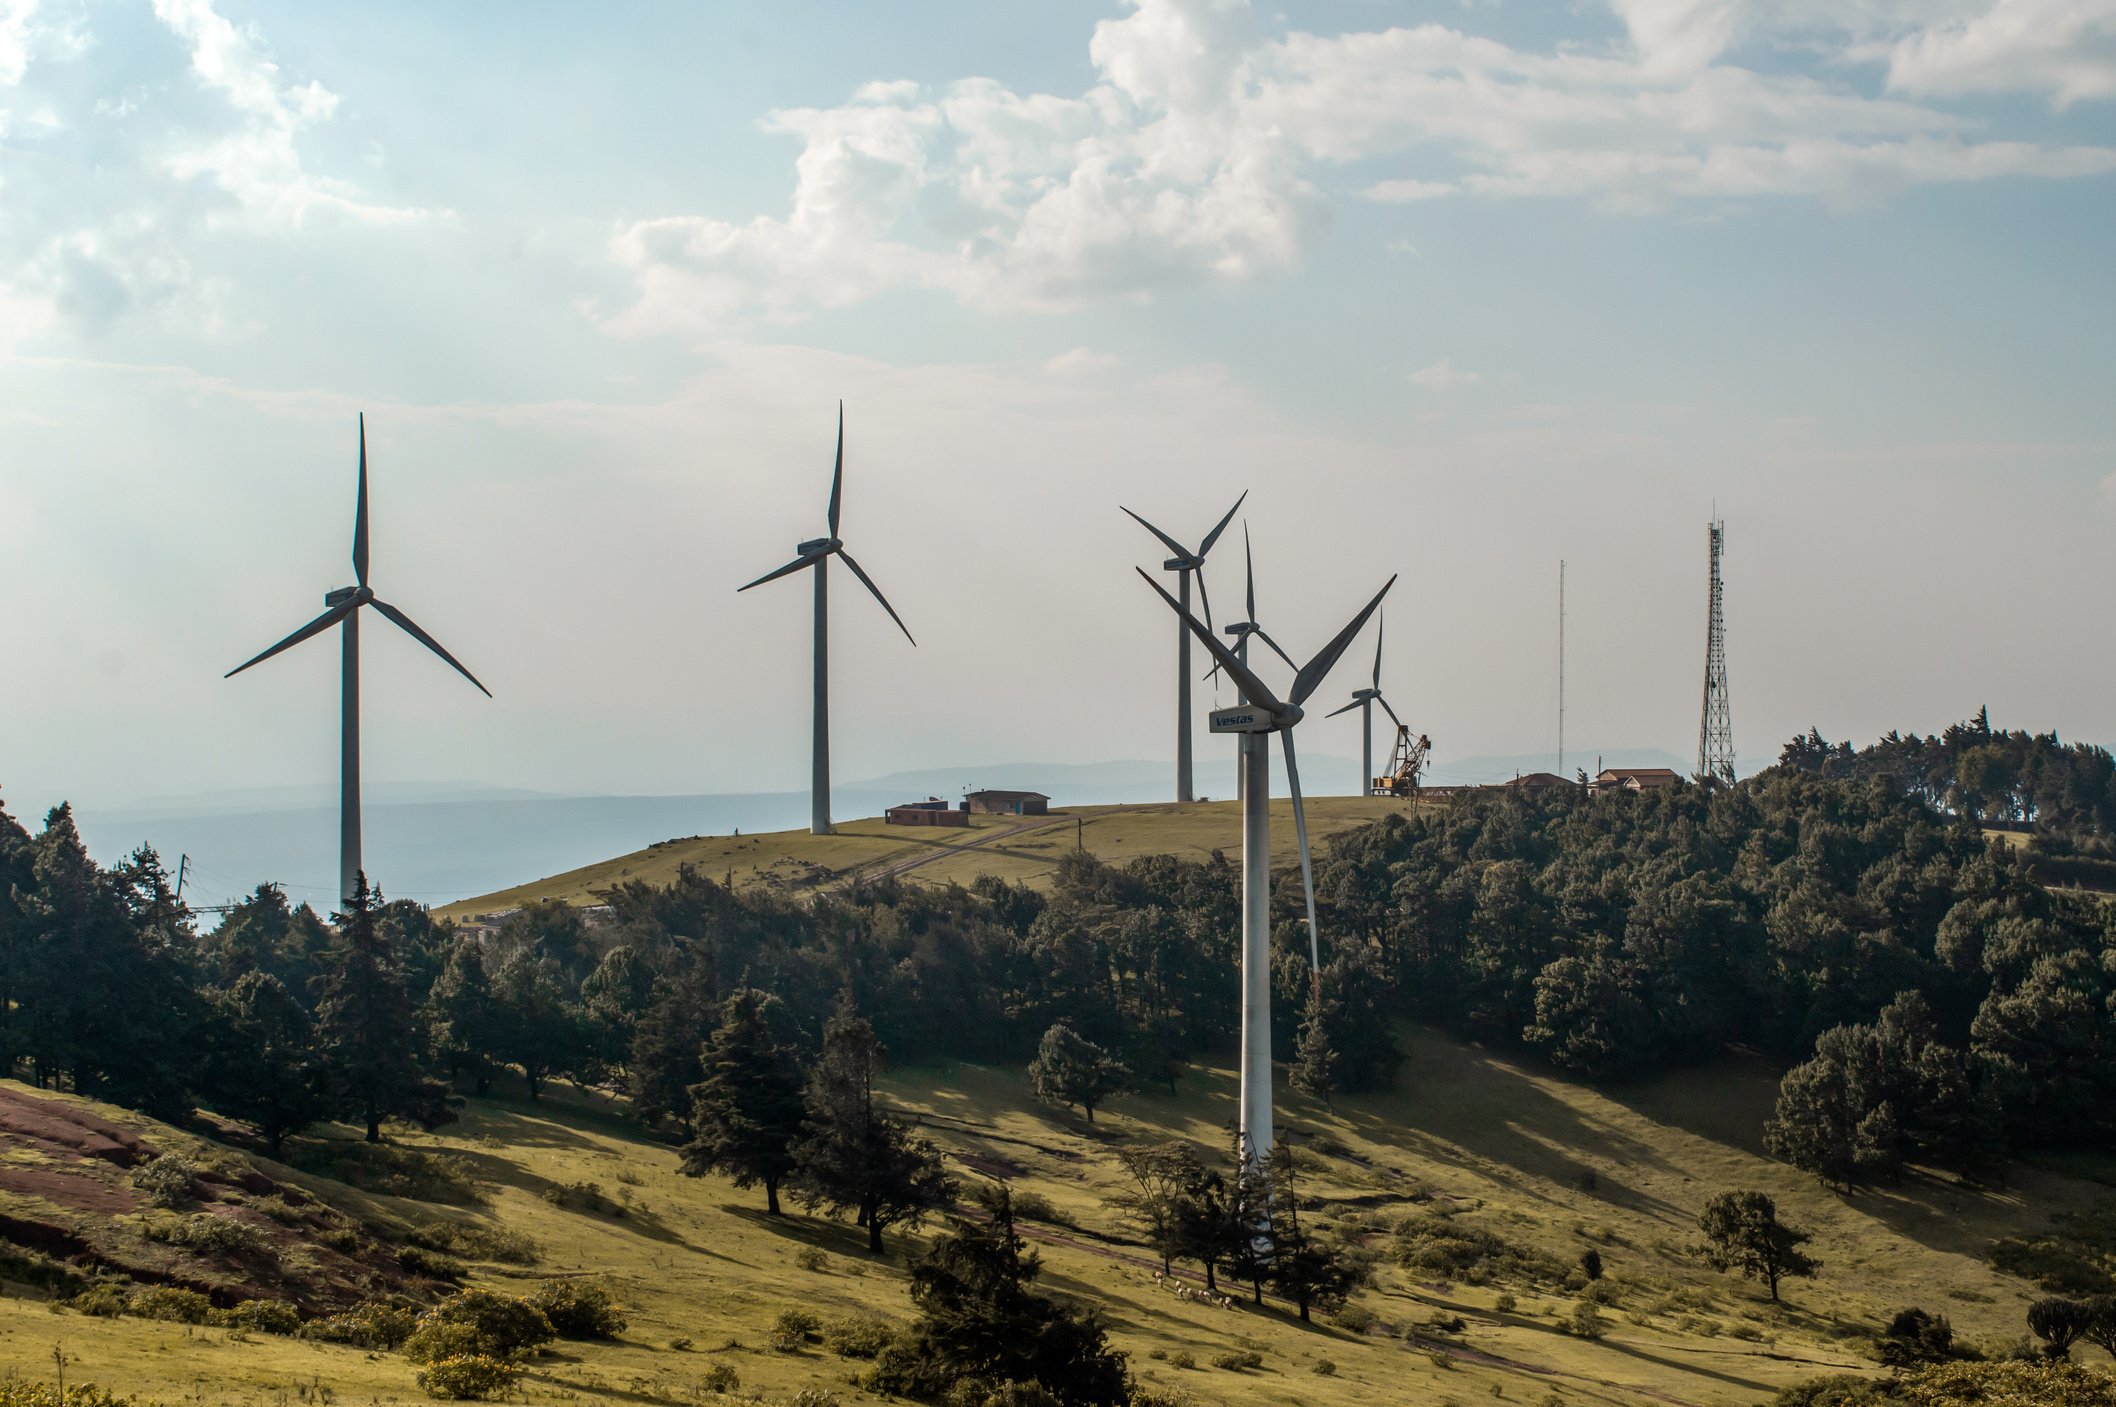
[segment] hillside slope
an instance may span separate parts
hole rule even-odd
[[[1414,1032],[1401,1090],[1328,1109],[1289,1094],[1280,1115],[1316,1158],[1309,1193],[1384,1253],[1399,1219],[1443,1214],[1562,1268],[1593,1247],[1607,1268],[1606,1337],[1595,1343],[1565,1333],[1576,1298],[1552,1283],[1465,1272],[1451,1282],[1387,1264],[1360,1303],[1376,1320],[1364,1331],[1298,1323],[1283,1307],[1213,1306],[1173,1294],[1111,1204],[1123,1181],[1114,1153],[1129,1142],[1181,1136],[1216,1158],[1235,1093],[1229,1071],[1195,1070],[1179,1094],[1119,1100],[1092,1128],[1031,1101],[1018,1071],[968,1066],[897,1071],[888,1098],[921,1119],[963,1177],[1000,1176],[1049,1200],[1058,1221],[1034,1225],[1050,1289],[1098,1303],[1142,1380],[1211,1403],[1509,1402],[1727,1407],[1764,1401],[1777,1386],[1833,1369],[1872,1370],[1858,1338],[1906,1303],[1949,1314],[1962,1337],[1991,1347],[2019,1337],[2030,1289],[1981,1259],[1993,1238],[2045,1227],[2051,1214],[2095,1204],[2106,1189],[2030,1170],[2002,1194],[1928,1180],[1844,1201],[1755,1151],[1753,1135],[1775,1082],[1760,1066],[1675,1076],[1610,1098],[1472,1047]],[[784,1310],[907,1319],[903,1237],[875,1262],[852,1226],[804,1216],[764,1217],[759,1194],[679,1175],[675,1150],[641,1139],[599,1095],[470,1102],[461,1121],[432,1135],[396,1130],[399,1189],[446,1193],[441,1202],[363,1190],[207,1142],[200,1153],[306,1191],[366,1233],[445,1223],[533,1240],[534,1264],[473,1263],[469,1283],[519,1290],[545,1276],[603,1276],[632,1319],[618,1343],[566,1344],[532,1362],[521,1396],[532,1402],[699,1403],[704,1372],[722,1362],[770,1402],[819,1385],[846,1403],[869,1400],[851,1381],[863,1366],[811,1344],[790,1353],[771,1348],[770,1322]],[[59,1350],[69,1378],[174,1401],[310,1400],[321,1386],[349,1402],[424,1401],[402,1357],[262,1334],[54,1311],[34,1293],[0,1298],[0,1369],[47,1380]],[[1789,1284],[1785,1306],[1771,1306],[1756,1286],[1711,1273],[1691,1253],[1697,1208],[1712,1192],[1736,1186],[1769,1190],[1788,1220],[1815,1230],[1820,1279]],[[188,1137],[84,1101],[60,1100],[158,1146]],[[1214,1368],[1213,1358],[1240,1348],[1261,1354],[1261,1369]],[[279,1246],[277,1263],[300,1271],[316,1261],[306,1247]],[[1461,1332],[1424,1327],[1432,1317],[1464,1319]],[[347,1146],[318,1139],[304,1161]],[[10,1133],[9,1162],[33,1163]],[[9,1085],[9,1100],[53,1100]],[[111,1209],[114,1225],[144,1215]]]
[[[890,874],[921,884],[965,883],[986,874],[1043,888],[1064,853],[1080,847],[1113,864],[1156,853],[1201,860],[1217,848],[1238,859],[1242,815],[1238,801],[1079,807],[1047,817],[973,816],[968,829],[893,826],[876,817],[842,822],[830,837],[794,830],[751,836],[704,836],[668,841],[631,854],[445,906],[436,916],[460,919],[512,909],[537,898],[592,904],[598,892],[631,879],[666,885],[685,864],[739,886],[762,885],[799,892]],[[1353,827],[1436,803],[1380,797],[1320,797],[1306,803],[1312,846]],[[1297,855],[1291,802],[1281,798],[1270,808],[1273,863],[1291,863]]]

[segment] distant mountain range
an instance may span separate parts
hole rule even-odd
[[[365,795],[364,846],[368,869],[386,894],[439,904],[571,869],[674,837],[797,828],[809,819],[806,791],[676,796],[564,795],[461,781],[369,784]],[[237,899],[265,880],[281,883],[292,898],[326,910],[334,900],[337,844],[336,788],[328,785],[261,788],[145,798],[120,808],[77,808],[77,821],[93,855],[107,864],[143,844],[153,844],[173,870],[180,854],[191,857],[185,897],[201,905]],[[1172,795],[1172,762],[1123,760],[1088,764],[1008,763],[901,771],[833,788],[833,813],[845,818],[876,815],[893,803],[933,796],[954,800],[969,788],[1045,791],[1057,806],[1156,801]],[[1551,769],[1555,759],[1546,754],[1448,759],[1433,764],[1428,780],[1442,784],[1502,782],[1522,772]],[[1349,793],[1357,784],[1357,759],[1324,755],[1303,759],[1304,778],[1314,794]],[[1607,766],[1668,766],[1687,772],[1684,762],[1655,748],[1601,752]],[[1232,764],[1210,757],[1199,765],[1196,785],[1208,797],[1233,794]],[[1568,753],[1568,764],[1592,765],[1593,751]],[[1275,793],[1285,791],[1280,757],[1274,752]]]

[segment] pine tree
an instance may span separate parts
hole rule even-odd
[[[885,1349],[868,1384],[885,1392],[922,1399],[1054,1401],[1064,1407],[1117,1407],[1133,1399],[1126,1355],[1110,1347],[1098,1313],[1064,1306],[1030,1288],[1040,1272],[1040,1257],[1026,1246],[1015,1225],[1010,1194],[1002,1186],[987,1200],[989,1219],[965,1223],[937,1241],[929,1255],[912,1269],[910,1294],[921,1316],[910,1332]],[[1033,1396],[1021,1390],[1031,1385],[1042,1390]]]
[[[576,1005],[568,999],[558,962],[529,947],[520,947],[503,962],[492,980],[495,1015],[495,1055],[522,1068],[530,1100],[537,1100],[547,1076],[574,1071],[585,1049],[581,1017]]]
[[[630,1052],[630,1085],[636,1112],[649,1126],[668,1114],[684,1122],[687,1133],[690,1111],[689,1090],[705,1077],[701,1054],[718,1004],[710,966],[695,959],[655,984],[655,998],[639,1019]]]
[[[1331,1040],[1331,1030],[1340,1011],[1338,1004],[1324,998],[1319,987],[1311,987],[1303,1018],[1290,1079],[1295,1088],[1324,1100],[1328,1107],[1334,1108],[1333,1094],[1339,1087],[1337,1071],[1339,1057]]]
[[[1759,1191],[1730,1191],[1711,1198],[1699,1216],[1699,1224],[1707,1239],[1702,1250],[1709,1265],[1720,1271],[1734,1270],[1767,1283],[1771,1299],[1777,1302],[1781,1278],[1811,1278],[1822,1266],[1798,1248],[1811,1239],[1810,1234],[1779,1223],[1772,1198]]]
[[[203,1086],[205,1097],[220,1112],[253,1124],[276,1155],[286,1134],[299,1130],[329,1113],[330,1101],[324,1085],[324,1072],[315,1052],[315,1030],[306,1012],[274,975],[252,969],[216,1000]]]
[[[1298,1157],[1290,1140],[1281,1138],[1274,1144],[1267,1161],[1267,1180],[1270,1199],[1271,1279],[1275,1290],[1295,1303],[1301,1320],[1309,1323],[1312,1306],[1331,1310],[1342,1305],[1362,1278],[1353,1263],[1338,1247],[1317,1239],[1299,1215]]]
[[[400,969],[379,920],[383,900],[361,874],[356,875],[355,892],[338,918],[337,941],[328,955],[316,1025],[327,1061],[334,1109],[364,1124],[366,1141],[379,1142],[382,1119],[401,1115],[430,1127],[447,1120],[443,1089],[424,1075],[417,1061],[418,1032]]]
[[[453,1076],[469,1075],[475,1094],[487,1094],[491,1084],[493,1054],[499,1043],[499,1015],[479,942],[474,937],[458,936],[430,993],[426,1007],[426,1018],[433,1055]]]
[[[868,1232],[869,1252],[881,1253],[884,1228],[899,1224],[917,1227],[929,1212],[950,1202],[954,1190],[935,1147],[876,1106],[874,1084],[881,1068],[882,1050],[869,1022],[843,1007],[826,1027],[822,1051],[811,1073],[805,1094],[804,1136],[795,1149],[795,1189],[804,1207],[822,1208],[834,1216],[851,1210]]]
[[[794,1168],[794,1147],[804,1130],[804,1075],[795,1052],[775,1039],[763,1012],[767,995],[744,987],[724,1004],[720,1024],[706,1043],[703,1080],[691,1089],[693,1140],[684,1148],[683,1171],[693,1177],[712,1172],[730,1176],[738,1188],[764,1185],[769,1215],[780,1215],[779,1188]]]
[[[1100,1046],[1076,1033],[1069,1024],[1061,1020],[1048,1029],[1028,1070],[1034,1094],[1043,1101],[1062,1107],[1079,1105],[1092,1125],[1095,1107],[1112,1096],[1136,1088],[1131,1070]]]
[[[1149,1244],[1160,1257],[1164,1275],[1171,1272],[1173,1259],[1186,1250],[1186,1232],[1198,1214],[1191,1204],[1197,1196],[1206,1172],[1190,1145],[1180,1140],[1118,1149],[1118,1159],[1132,1184],[1112,1199],[1135,1217]]]

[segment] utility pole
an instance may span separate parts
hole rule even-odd
[[[1700,782],[1733,784],[1735,775],[1725,648],[1722,569],[1724,523],[1715,516],[1708,525],[1709,563],[1708,598],[1708,632],[1698,768]]]
[[[188,854],[180,854],[180,864],[175,889],[174,899],[176,903],[181,904],[183,889],[188,862]]]

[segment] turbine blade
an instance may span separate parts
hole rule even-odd
[[[1313,883],[1312,862],[1305,820],[1303,797],[1299,780],[1292,728],[1287,728],[1280,733],[1284,752],[1299,848],[1311,950],[1311,975],[1319,991],[1320,968],[1318,928]]]
[[[1297,706],[1316,690],[1367,620],[1374,612],[1397,578],[1393,574],[1387,583],[1355,618],[1320,652],[1298,671],[1291,693],[1290,701]]]
[[[1245,599],[1246,611],[1246,619],[1253,625],[1256,620],[1256,609],[1253,564],[1253,554],[1248,527],[1244,521],[1246,595]]]
[[[1235,515],[1246,498],[1246,489],[1233,506],[1201,543],[1197,555],[1201,559],[1206,556]]]
[[[359,455],[358,488],[353,556],[357,584],[366,586],[369,567],[369,544],[367,494],[367,461],[364,430],[364,412],[359,419]]]
[[[1390,718],[1400,728],[1404,727],[1399,718],[1384,698],[1377,694],[1375,701],[1381,705]]]
[[[1205,623],[1209,630],[1213,628],[1214,622],[1204,576],[1201,569],[1193,568],[1191,574],[1196,582],[1201,602]]]
[[[1377,639],[1373,672],[1372,687],[1378,691],[1380,687],[1380,676],[1383,640],[1385,629],[1385,610],[1377,615]]]
[[[1260,639],[1292,669],[1298,674],[1299,666],[1284,649],[1260,627],[1255,632],[1256,636]]]
[[[371,598],[372,605],[385,616],[440,657],[490,698],[492,693],[440,644],[400,610],[377,598]]]
[[[739,588],[738,594],[811,565],[820,558],[815,554],[804,554],[793,561]]]
[[[872,580],[849,554],[840,548],[837,554],[884,608],[906,636],[907,640],[915,646],[916,642],[900,618]]]
[[[352,602],[348,601],[328,609],[320,616],[286,638],[227,673],[224,678],[231,677],[318,634],[336,624],[354,609]]]
[[[1143,526],[1157,538],[1176,556],[1187,558],[1192,555],[1178,542],[1128,508],[1121,509]]]
[[[1323,716],[1327,717],[1335,717],[1359,707],[1362,701],[1357,699]]]
[[[1251,703],[1276,711],[1283,707],[1276,695],[1204,626],[1155,580],[1142,569],[1134,569],[1173,610],[1227,672]]]
[[[828,524],[831,536],[838,537],[841,511],[844,425],[842,399],[839,404],[837,447],[832,489],[828,511]]]

